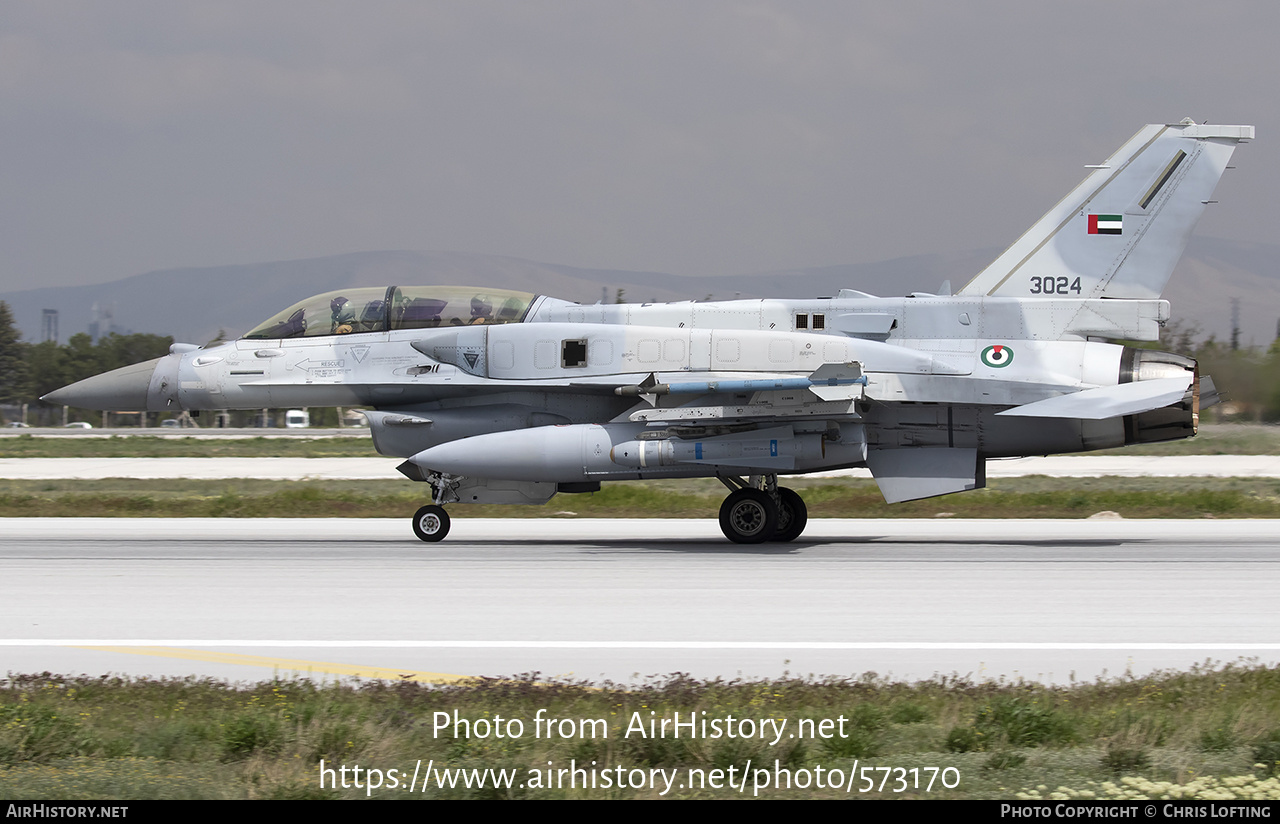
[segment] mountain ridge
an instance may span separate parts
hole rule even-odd
[[[38,341],[43,308],[59,310],[59,341],[88,329],[94,305],[111,310],[118,331],[174,335],[177,340],[204,343],[222,332],[235,337],[287,306],[314,294],[359,286],[457,284],[524,290],[587,303],[614,299],[621,288],[627,302],[834,295],[842,287],[884,296],[899,296],[914,291],[935,292],[946,279],[958,289],[1000,252],[996,248],[945,254],[922,254],[883,261],[758,272],[732,276],[703,276],[624,270],[583,268],[503,256],[451,251],[382,250],[282,261],[156,270],[101,284],[41,288],[0,294],[9,304],[25,341]],[[1231,336],[1231,298],[1240,299],[1241,344],[1266,346],[1274,339],[1280,312],[1280,245],[1193,237],[1165,292],[1177,321],[1224,340]]]

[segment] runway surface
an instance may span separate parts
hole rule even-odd
[[[412,537],[407,520],[72,519],[0,520],[0,670],[207,676],[256,681],[277,675],[409,677],[425,680],[532,673],[623,681],[680,671],[703,677],[778,677],[785,673],[847,676],[869,672],[912,681],[940,673],[1064,682],[1247,658],[1274,665],[1280,653],[1280,521],[968,520],[813,520],[802,539],[787,545],[738,546],[725,542],[714,522],[698,520],[458,520],[445,543],[426,546]]]
[[[400,458],[371,457],[367,458],[0,458],[0,478],[22,480],[133,478],[144,479],[202,479],[211,480],[245,478],[276,479],[404,480],[395,467],[404,461]],[[1053,477],[1235,477],[1280,478],[1280,456],[1197,455],[1193,456],[1053,456],[987,461],[987,478],[1008,478],[1038,475]],[[869,471],[861,468],[806,475],[819,478],[839,477],[872,478]]]

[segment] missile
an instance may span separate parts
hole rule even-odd
[[[614,388],[615,394],[622,396],[631,396],[679,394],[734,393],[807,389],[853,385],[866,386],[868,380],[857,363],[840,364],[830,363],[822,366],[806,377],[778,378],[767,378],[659,383],[655,373],[640,384]]]

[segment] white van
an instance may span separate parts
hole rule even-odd
[[[286,411],[285,418],[285,428],[306,428],[310,426],[308,410],[296,409]]]

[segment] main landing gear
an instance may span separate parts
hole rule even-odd
[[[788,542],[798,537],[807,525],[807,509],[801,497],[791,489],[778,487],[776,475],[753,475],[747,483],[736,477],[718,477],[731,491],[720,508],[719,523],[725,536],[736,543]]]

